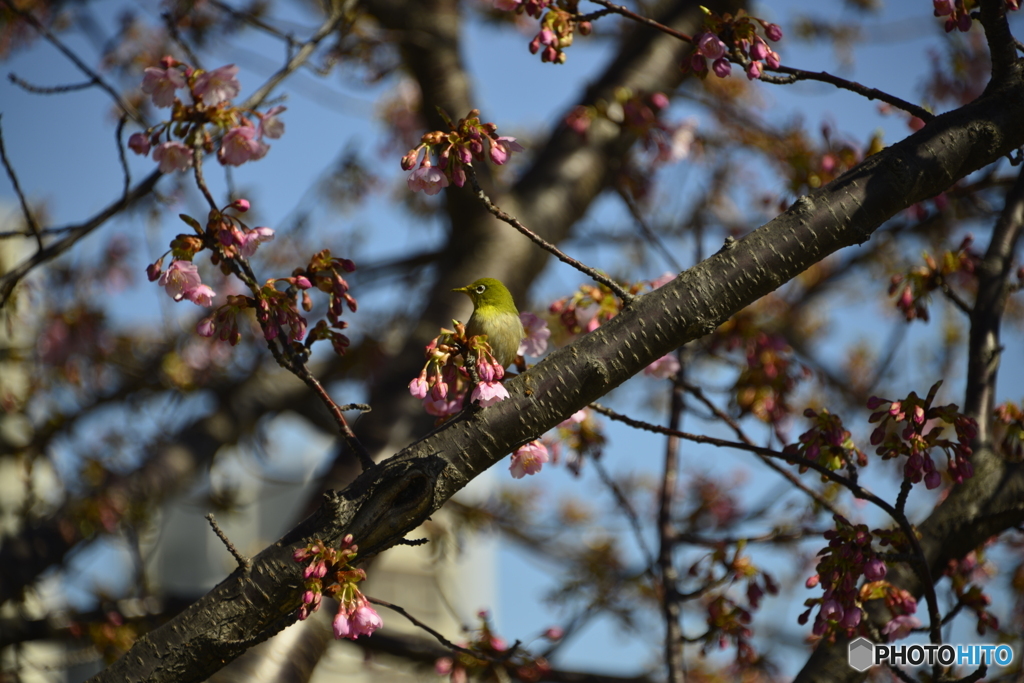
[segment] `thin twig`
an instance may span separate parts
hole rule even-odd
[[[638,429],[666,435],[673,435],[692,442],[746,451],[772,458],[780,459],[793,464],[815,470],[824,477],[847,488],[855,497],[871,502],[887,513],[895,520],[900,516],[893,506],[849,479],[818,463],[797,455],[793,455],[750,444],[674,430],[626,416],[597,403],[591,403],[589,407],[610,418]]]
[[[30,230],[35,237],[38,247],[38,253],[44,249],[44,245],[40,228],[33,215],[21,187],[12,165],[8,159],[3,139],[2,127],[0,129],[0,159],[2,162],[21,205],[23,215]]]
[[[413,616],[402,607],[386,601],[366,596],[370,603],[387,608],[400,614],[410,621],[411,623],[427,632],[440,642],[445,648],[468,655],[476,659],[493,663],[502,663],[508,660],[520,646],[521,641],[517,640],[511,647],[503,652],[500,657],[493,657],[452,643],[437,631]]]
[[[658,235],[650,226],[633,198],[625,187],[618,185],[616,189],[626,205],[636,224],[644,238],[661,253],[663,257],[671,268],[678,273],[682,271],[682,267]]]
[[[281,81],[304,64],[319,44],[334,32],[356,5],[356,0],[343,0],[342,2],[332,3],[334,8],[332,12],[316,32],[288,61],[283,67],[269,77],[240,107],[244,109],[254,109],[264,101]]]
[[[346,443],[356,454],[363,469],[368,470],[374,466],[375,462],[369,453],[353,432],[342,413],[343,408],[337,405],[329,395],[322,385],[310,372],[303,363],[292,371],[316,393],[333,417]],[[295,371],[301,368],[301,372]]]
[[[9,0],[0,0],[9,10],[30,24],[53,45],[69,59],[72,63],[98,86],[108,93],[122,111],[131,118],[145,127],[145,123],[137,109],[123,99],[116,89],[104,81],[100,75],[81,60],[71,49],[66,46],[33,15],[29,12],[19,9]]]
[[[788,78],[775,77],[762,74],[761,81],[774,84],[787,84],[802,80],[812,80],[831,84],[838,88],[848,90],[872,100],[879,100],[910,113],[926,122],[930,121],[935,115],[921,107],[879,90],[823,72],[811,72],[784,66],[769,70],[789,75]],[[589,0],[604,7],[610,11],[656,29],[688,43],[693,43],[691,37],[663,24],[633,12],[626,8],[604,0]],[[743,66],[742,62],[736,61]]]
[[[80,83],[56,86],[38,86],[31,84],[12,73],[8,74],[8,80],[28,92],[36,94],[59,94],[86,89],[97,85],[96,80],[91,80]]]
[[[219,0],[210,0],[210,4],[218,8],[223,12],[241,20],[287,43],[288,46],[293,49],[298,47],[302,44],[290,34],[285,33],[263,21],[251,13],[236,9]]]
[[[972,315],[972,307],[965,301],[951,288],[946,280],[940,277],[939,282],[939,288],[946,297],[951,302],[962,312],[970,316]]]
[[[510,225],[543,249],[554,255],[560,260],[578,270],[594,280],[606,286],[622,300],[624,305],[628,306],[635,297],[605,275],[567,255],[555,246],[546,241],[521,223],[515,218],[494,205],[490,199],[480,186],[472,165],[467,165],[466,170],[474,191],[489,212],[500,220]]]
[[[604,0],[589,0],[597,4],[603,6],[609,11],[621,15],[645,25],[649,26],[688,43],[692,43],[692,37],[649,18],[633,12],[627,8]]]
[[[666,441],[664,463],[657,521],[659,548],[657,563],[660,579],[660,598],[665,628],[664,651],[669,683],[684,683],[686,678],[683,651],[677,644],[683,636],[681,628],[681,610],[677,571],[674,562],[676,545],[678,540],[673,519],[673,503],[675,499],[679,470],[679,438],[670,434]],[[686,406],[685,402],[683,373],[685,369],[681,348],[677,353],[681,368],[671,380],[669,429],[678,430]]]
[[[127,197],[122,197],[88,220],[80,224],[52,230],[54,232],[65,232],[69,234],[58,242],[52,243],[0,277],[0,309],[6,304],[18,282],[36,266],[54,258],[68,249],[81,239],[142,197],[148,194],[162,175],[159,171],[155,170],[135,187]]]
[[[834,514],[842,513],[828,500],[818,492],[808,486],[795,474],[785,469],[770,459],[759,455],[764,464],[786,479],[794,486],[813,499],[818,505]],[[707,398],[702,389],[696,385],[686,384],[685,388],[712,412],[714,416],[726,423],[734,432],[740,440],[747,444],[753,445],[753,441],[748,437],[738,423]]]
[[[623,512],[630,523],[637,543],[646,560],[646,567],[645,571],[653,580],[655,577],[653,571],[656,560],[643,535],[642,525],[636,512],[621,488],[610,475],[599,459],[593,458],[594,467],[603,483],[609,488],[619,507]]]
[[[129,168],[122,139],[123,131],[128,118],[126,115],[122,115],[119,120],[115,133],[115,139],[123,174],[123,181],[122,200],[126,198],[130,190],[131,177]]]
[[[209,513],[205,517],[209,523],[213,531],[222,542],[231,555],[232,555],[241,569],[248,572],[251,568],[252,564],[251,560],[242,554],[237,549],[220,527],[214,517],[213,513]]]
[[[777,68],[766,67],[772,71],[787,74],[789,78],[773,77],[762,74],[761,80],[768,83],[777,84],[786,84],[805,80],[822,82],[830,84],[838,88],[850,91],[860,95],[870,100],[878,100],[905,111],[927,123],[934,118],[934,114],[919,106],[874,88],[868,87],[825,72],[812,72],[781,65]]]
[[[930,567],[916,533],[906,516],[887,502],[863,488],[856,482],[816,462],[800,456],[753,445],[673,430],[622,415],[597,403],[592,403],[589,407],[608,417],[633,427],[660,434],[673,435],[693,442],[748,451],[759,455],[783,460],[799,466],[815,470],[825,478],[838,484],[849,490],[855,498],[870,502],[890,516],[900,528],[913,551],[914,560],[911,564],[921,580],[928,607],[933,644],[941,644],[941,618]]]

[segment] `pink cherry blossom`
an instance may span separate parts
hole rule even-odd
[[[278,139],[284,134],[284,123],[277,115],[287,110],[286,106],[275,106],[266,112],[262,117],[259,124],[259,137],[265,137],[273,139]]]
[[[190,301],[198,305],[206,307],[211,307],[215,293],[208,285],[202,284],[194,288],[185,292],[185,297]]]
[[[256,138],[256,129],[250,126],[239,126],[230,129],[224,136],[221,142],[221,146],[218,152],[218,159],[222,164],[237,166],[251,160],[256,160],[264,156],[270,147]]]
[[[500,382],[492,381],[490,382],[480,382],[473,391],[470,398],[471,401],[478,401],[482,407],[486,407],[510,397],[508,392]]]
[[[756,80],[760,78],[762,74],[762,63],[759,61],[751,61],[746,68],[746,75],[749,80]]]
[[[657,289],[672,281],[676,276],[676,274],[671,272],[667,272],[662,275],[658,277],[651,281],[650,285],[652,290]]]
[[[955,6],[954,0],[933,0],[934,16],[947,16],[953,13]]]
[[[863,571],[866,580],[871,581],[878,581],[885,577],[887,570],[885,562],[877,557],[865,563]]]
[[[383,621],[377,612],[371,607],[369,603],[364,601],[355,611],[352,617],[352,622],[353,626],[351,638],[354,640],[360,635],[370,636],[376,630],[383,626]]]
[[[258,227],[245,234],[244,240],[241,246],[241,251],[244,256],[249,257],[255,253],[259,244],[274,240],[274,230],[268,227]]]
[[[572,425],[581,423],[586,419],[587,415],[586,409],[580,409],[557,425],[558,427],[565,428],[571,427]]]
[[[133,134],[129,137],[128,144],[129,148],[134,152],[142,156],[146,156],[151,148],[151,144],[149,138],[146,134],[139,132]]]
[[[439,399],[435,399],[428,395],[423,401],[424,408],[427,413],[434,416],[441,417],[457,414],[462,409],[462,398],[463,394],[453,400]]]
[[[920,620],[916,617],[909,615],[899,615],[891,621],[882,629],[882,633],[888,636],[889,642],[905,638],[909,635],[912,630],[921,626]]]
[[[843,617],[838,624],[840,628],[849,629],[854,629],[860,624],[862,617],[862,612],[860,608],[852,607],[846,611]]]
[[[409,388],[411,395],[419,399],[423,399],[426,397],[428,389],[428,385],[425,377],[421,376],[412,380],[409,385]]]
[[[825,620],[838,621],[842,619],[844,615],[844,611],[842,607],[836,599],[831,598],[824,601],[821,606],[821,618]]]
[[[698,51],[711,60],[717,60],[721,58],[725,55],[726,49],[725,43],[714,34],[710,33],[703,33],[697,41]]]
[[[421,191],[428,195],[437,195],[441,190],[449,185],[448,179],[441,170],[425,163],[412,172],[408,178],[407,183],[412,192]]]
[[[663,93],[659,92],[655,92],[650,97],[651,105],[656,109],[661,110],[666,108],[669,106],[670,102],[667,96]]]
[[[236,77],[239,69],[236,65],[230,64],[201,74],[196,80],[193,90],[194,95],[209,106],[214,106],[224,101],[232,99],[239,94],[241,87]]]
[[[514,137],[501,136],[496,139],[489,139],[491,160],[498,165],[504,164],[512,152],[522,152],[526,150],[518,143]]]
[[[197,323],[196,330],[197,334],[203,337],[211,337],[215,334],[216,330],[214,322],[214,316],[212,315],[202,319]]]
[[[521,312],[520,316],[526,335],[522,341],[518,350],[518,355],[537,357],[543,354],[547,347],[551,332],[546,321],[529,312]]]
[[[165,287],[166,293],[176,301],[179,301],[187,296],[187,294],[202,284],[197,268],[192,262],[181,260],[174,260],[170,266],[160,277],[158,281],[159,286]]]
[[[769,23],[764,27],[767,37],[774,42],[780,41],[783,36],[783,32],[780,26],[776,24]]]
[[[752,60],[762,60],[766,58],[770,49],[766,43],[758,36],[755,36],[753,43],[749,51],[749,55]]]
[[[183,73],[178,68],[165,68],[150,67],[145,69],[143,82],[141,87],[144,92],[151,95],[154,104],[159,108],[163,108],[173,106],[176,90],[185,87],[185,79]]]
[[[539,440],[534,440],[518,448],[512,455],[510,466],[511,477],[518,479],[528,474],[533,475],[540,471],[544,463],[549,462],[549,455],[547,447]]]
[[[680,364],[675,354],[669,353],[650,364],[644,370],[644,374],[650,376],[661,379],[666,379],[675,375],[680,370]]]
[[[175,171],[184,171],[191,167],[193,163],[193,158],[191,150],[181,142],[175,141],[168,141],[156,146],[153,152],[153,159],[159,163],[159,169],[161,173],[169,173]]]
[[[731,65],[729,61],[723,57],[714,61],[712,68],[717,77],[723,78],[728,77],[731,72]]]
[[[375,631],[383,626],[383,622],[378,613],[373,609],[365,598],[361,594],[354,602],[347,605],[343,603],[339,605],[339,610],[333,621],[333,629],[336,639],[344,638],[355,640],[361,635],[370,636]]]

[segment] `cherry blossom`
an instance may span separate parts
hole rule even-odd
[[[193,89],[194,95],[209,106],[215,106],[224,101],[232,99],[239,94],[241,87],[236,77],[239,69],[236,65],[231,64],[203,73],[197,77]]]
[[[180,142],[176,141],[168,141],[156,146],[153,152],[153,159],[159,163],[159,169],[161,173],[169,173],[173,171],[184,171],[191,167],[193,163],[193,159],[191,151],[187,146]]]
[[[540,471],[544,463],[549,462],[549,455],[547,447],[539,440],[534,440],[518,448],[512,455],[510,466],[510,470],[512,477],[517,479],[522,478],[527,474],[532,475]]]
[[[170,107],[174,104],[176,90],[185,87],[186,83],[183,73],[177,68],[172,67],[168,68],[149,67],[144,70],[144,79],[141,87],[144,92],[151,95],[154,105],[160,108]]]
[[[522,341],[517,353],[524,356],[538,357],[544,353],[547,347],[551,332],[547,325],[547,322],[534,314],[529,312],[521,312],[520,316],[526,335]]]

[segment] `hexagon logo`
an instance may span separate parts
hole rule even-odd
[[[874,646],[872,642],[862,636],[849,643],[848,654],[848,662],[851,667],[860,672],[864,672],[873,665],[874,653]]]

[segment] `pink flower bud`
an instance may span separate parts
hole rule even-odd
[[[783,33],[781,27],[775,24],[770,23],[764,26],[767,37],[774,42],[781,40]]]
[[[728,77],[731,72],[731,64],[726,58],[722,57],[723,58],[716,59],[713,63],[712,68],[717,77],[723,78]]]
[[[148,136],[140,132],[138,132],[131,135],[128,141],[128,145],[131,150],[137,154],[144,156],[148,155],[151,145]]]
[[[240,212],[247,212],[250,208],[250,202],[245,199],[237,199],[230,205],[235,209]]]

